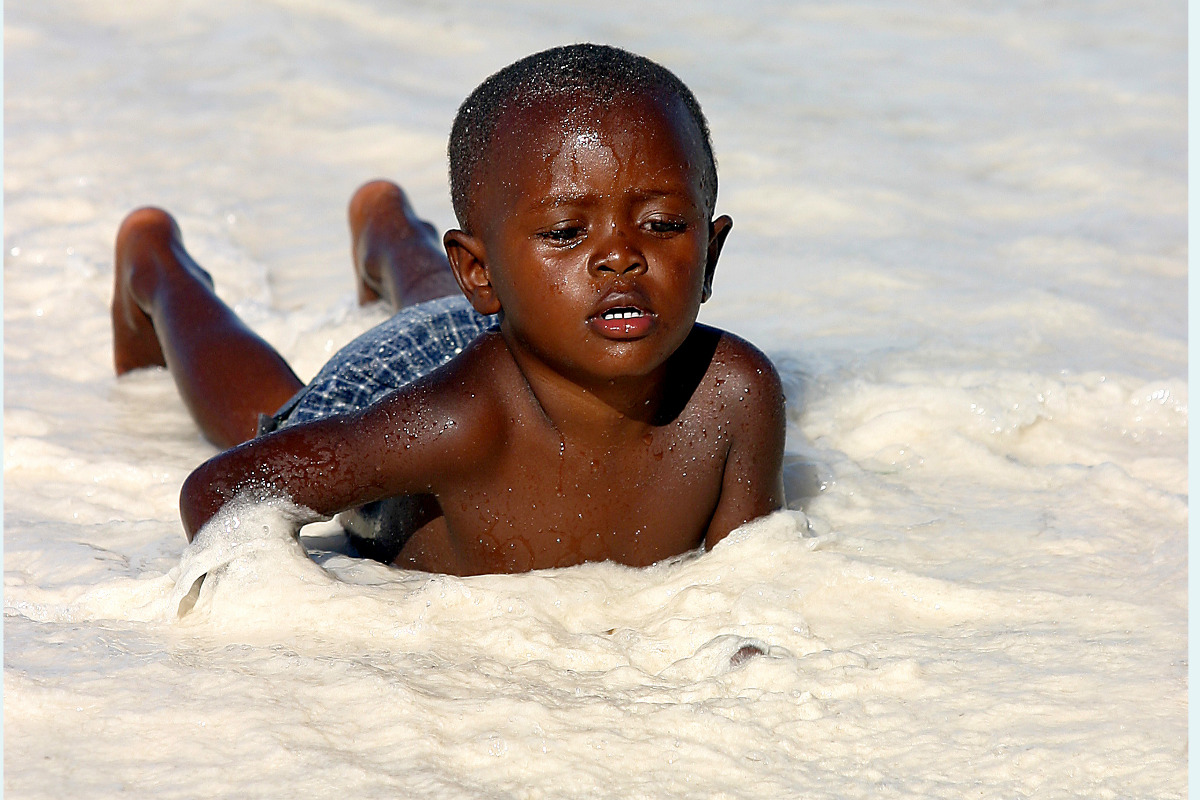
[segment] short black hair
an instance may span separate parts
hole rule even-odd
[[[606,45],[583,43],[557,47],[527,56],[491,75],[464,100],[455,117],[448,146],[451,198],[460,227],[466,230],[471,188],[479,167],[486,155],[500,117],[513,104],[528,98],[543,99],[567,94],[588,96],[608,105],[617,96],[652,91],[661,91],[680,100],[700,132],[704,158],[701,168],[701,183],[709,213],[714,210],[717,191],[717,171],[707,122],[694,95],[675,74],[651,60],[619,48]]]

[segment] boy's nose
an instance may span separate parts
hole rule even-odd
[[[645,271],[646,267],[644,256],[620,227],[614,224],[608,234],[598,245],[589,263],[589,269],[594,275],[614,274],[618,276],[629,274],[638,274]]]

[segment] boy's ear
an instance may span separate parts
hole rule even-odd
[[[443,241],[452,272],[459,286],[475,310],[482,314],[494,314],[500,312],[500,304],[492,286],[486,260],[486,251],[481,240],[460,230],[452,229],[445,233]]]
[[[712,294],[712,284],[717,262],[726,238],[734,225],[732,219],[727,215],[723,215],[710,222],[709,239],[702,298],[702,302],[708,301]]]

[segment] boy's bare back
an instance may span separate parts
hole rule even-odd
[[[226,502],[246,487],[263,485],[324,516],[395,495],[426,495],[431,513],[397,558],[399,565],[458,574],[523,571],[607,559],[640,566],[718,541],[739,524],[781,507],[784,418],[780,380],[766,357],[739,338],[695,323],[732,220],[711,217],[716,180],[701,169],[701,132],[678,97],[642,89],[607,99],[580,97],[571,107],[532,103],[501,116],[471,188],[464,226],[443,238],[456,280],[477,312],[500,315],[499,329],[485,334],[448,364],[363,411],[286,428],[221,454],[193,473],[182,490],[181,507],[189,537]]]

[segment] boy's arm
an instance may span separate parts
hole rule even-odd
[[[487,415],[479,413],[478,402],[469,408],[454,381],[420,381],[362,411],[295,425],[242,444],[205,462],[188,477],[181,490],[180,511],[188,541],[220,508],[239,494],[285,498],[324,517],[389,496],[432,491],[439,478],[452,474],[489,451]]]
[[[721,387],[742,396],[727,406],[737,410],[737,416],[730,421],[732,439],[722,481],[721,494],[705,538],[705,546],[708,550],[741,524],[783,508],[785,501],[782,471],[786,425],[784,392],[777,372],[767,357],[748,343],[734,339],[735,351],[729,359],[733,374]]]

